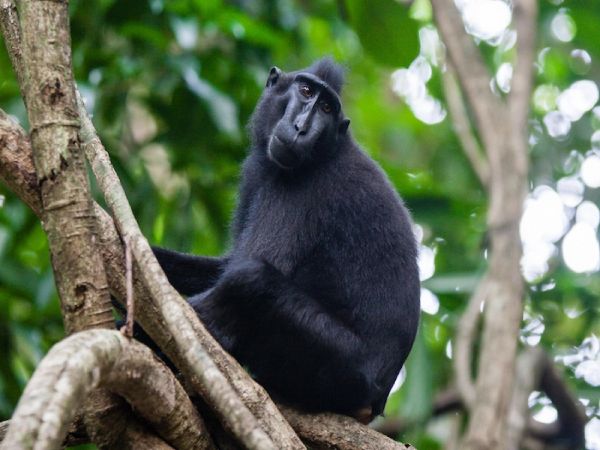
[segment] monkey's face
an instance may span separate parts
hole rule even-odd
[[[267,90],[271,90],[271,110],[276,112],[271,116],[270,131],[266,145],[267,158],[282,170],[291,170],[307,165],[312,161],[318,160],[334,152],[340,135],[345,134],[350,121],[344,118],[339,97],[335,91],[325,82],[310,72],[286,75],[276,68],[272,68],[267,84]]]

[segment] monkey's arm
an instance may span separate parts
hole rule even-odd
[[[210,329],[232,321],[232,313],[227,313],[228,304],[241,315],[246,323],[268,323],[271,319],[280,327],[285,329],[288,336],[293,339],[306,340],[324,350],[341,357],[357,358],[359,351],[365,349],[365,342],[346,324],[326,310],[319,302],[297,287],[274,267],[267,263],[255,260],[232,263],[211,291],[190,298],[190,303],[218,340],[228,341],[227,330]],[[229,315],[229,319],[211,317],[216,311]]]
[[[227,257],[208,257],[191,255],[153,246],[153,251],[156,257],[172,286],[180,293],[187,296],[193,295],[206,290],[214,285],[223,271],[227,261]]]

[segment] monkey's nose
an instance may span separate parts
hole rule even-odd
[[[295,121],[294,123],[294,127],[297,132],[301,135],[306,134],[306,128],[305,123],[300,123],[299,121]]]

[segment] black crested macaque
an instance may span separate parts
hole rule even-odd
[[[158,248],[154,250],[173,287],[189,297],[189,301],[209,331],[277,400],[311,411],[330,411],[353,416],[365,422],[382,413],[391,388],[413,344],[418,325],[420,288],[416,245],[407,210],[378,165],[361,150],[348,132],[349,121],[343,114],[339,95],[343,84],[343,70],[329,59],[320,60],[306,69],[286,74],[274,66],[250,123],[252,146],[243,165],[238,204],[232,226],[233,248],[222,258],[196,257]]]

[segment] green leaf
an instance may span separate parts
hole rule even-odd
[[[372,0],[368,2],[361,0],[348,0],[347,3],[351,24],[358,35],[365,50],[379,63],[393,67],[406,66],[417,56],[419,51],[418,30],[418,25],[416,21],[410,18],[409,9],[392,0]]]

